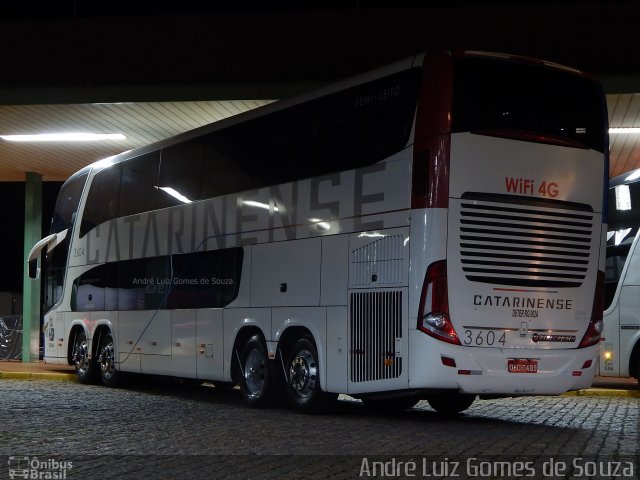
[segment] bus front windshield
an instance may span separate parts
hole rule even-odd
[[[49,311],[60,299],[63,291],[64,277],[71,235],[82,192],[87,179],[88,174],[83,174],[67,181],[62,187],[55,206],[52,220],[50,233],[58,233],[68,229],[68,233],[64,240],[51,251],[46,253],[44,265],[44,297],[43,312]]]

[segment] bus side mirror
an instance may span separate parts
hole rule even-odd
[[[64,240],[67,234],[69,229],[66,229],[56,234],[51,234],[37,242],[31,249],[27,257],[28,267],[28,274],[31,279],[39,278],[38,259],[43,253],[51,250],[58,244]]]
[[[39,274],[38,269],[38,259],[36,258],[28,262],[28,273],[30,278],[34,279],[38,278]]]

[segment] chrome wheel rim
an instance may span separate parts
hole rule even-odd
[[[314,356],[309,350],[303,349],[297,353],[295,357],[291,361],[289,371],[289,382],[292,389],[301,397],[305,398],[310,396],[313,392],[316,384],[317,376],[317,363]]]
[[[102,377],[108,381],[113,375],[115,371],[115,364],[113,350],[113,342],[111,341],[103,346],[101,350],[98,358],[98,362],[100,366]]]
[[[263,390],[266,380],[266,360],[259,350],[255,349],[249,352],[245,361],[243,372],[246,387],[249,394],[253,396],[259,395]]]
[[[72,358],[74,364],[77,372],[81,375],[84,375],[88,372],[89,368],[88,347],[87,343],[86,338],[81,338],[76,341]]]

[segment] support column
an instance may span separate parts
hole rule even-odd
[[[40,332],[40,318],[41,282],[39,278],[33,279],[28,277],[27,257],[33,245],[41,239],[42,211],[42,175],[32,172],[27,172],[25,180],[25,210],[24,233],[24,249],[23,302],[23,337],[22,362],[30,362],[39,360]]]

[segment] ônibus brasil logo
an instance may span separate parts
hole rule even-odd
[[[68,461],[62,461],[50,458],[44,459],[36,457],[20,456],[10,456],[8,460],[8,471],[10,479],[41,480],[65,480],[67,477],[67,473],[72,467],[72,462]]]

